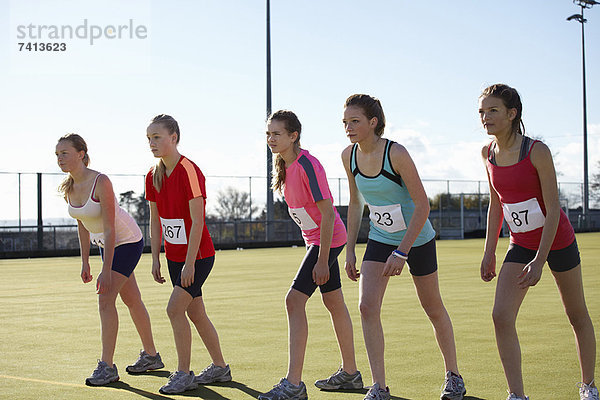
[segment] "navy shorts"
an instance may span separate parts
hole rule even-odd
[[[408,254],[407,262],[410,273],[414,276],[426,276],[438,270],[435,239],[432,240],[420,246],[416,246],[411,248]],[[363,257],[363,261],[373,261],[385,263],[393,251],[397,249],[397,245],[390,245],[369,239],[367,245],[365,253]]]
[[[313,269],[318,259],[320,246],[314,245],[310,245],[293,282],[292,288],[297,290],[305,294],[310,297],[316,289],[318,285],[314,282],[312,274]],[[339,267],[337,258],[343,249],[344,245],[330,249],[328,262],[330,275],[328,281],[324,284],[319,286],[321,293],[327,293],[341,288],[341,283]]]
[[[123,244],[115,247],[114,252],[112,266],[112,270],[128,277],[132,274],[142,254],[144,245],[142,238],[137,242]],[[104,248],[99,247],[102,260],[104,260]]]
[[[214,264],[215,256],[200,259],[195,260],[195,269],[194,282],[189,286],[185,288],[181,286],[181,272],[186,262],[176,262],[167,259],[170,278],[173,286],[178,286],[189,293],[194,298],[202,296],[202,286],[210,273]]]
[[[580,255],[576,240],[574,240],[570,245],[562,249],[554,250],[550,250],[547,259],[548,264],[551,270],[557,272],[564,272],[574,268],[580,264]],[[508,250],[505,257],[504,262],[509,262],[523,264],[527,264],[533,260],[537,254],[537,250],[531,250],[515,244],[510,243]]]

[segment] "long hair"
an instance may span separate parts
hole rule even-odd
[[[301,124],[297,116],[292,111],[286,110],[279,110],[272,114],[268,119],[267,124],[272,121],[281,121],[284,123],[286,131],[290,134],[294,132],[298,133],[297,139],[294,143],[294,149],[299,152],[300,146]],[[272,189],[281,193],[285,183],[286,171],[285,162],[281,154],[277,154],[274,165]]]
[[[74,147],[77,152],[83,151],[85,153],[82,160],[86,168],[89,164],[90,160],[88,153],[87,145],[84,139],[79,135],[74,133],[70,133],[63,136],[59,139],[57,143],[64,141],[68,141]],[[59,192],[62,193],[66,200],[68,194],[70,193],[73,187],[74,180],[70,172],[65,179],[61,183],[58,188]]]
[[[522,104],[519,93],[513,88],[505,84],[494,84],[484,89],[479,97],[494,97],[500,99],[507,109],[515,108],[517,112],[516,117],[513,119],[511,127],[513,133],[525,135],[525,128],[522,119]]]
[[[159,123],[166,129],[167,129],[170,135],[177,134],[177,139],[176,143],[179,143],[180,139],[180,132],[178,124],[176,120],[171,116],[165,114],[161,114],[156,116],[151,120],[151,124]],[[161,158],[153,169],[153,185],[158,192],[160,192],[166,171],[166,167]]]
[[[377,98],[364,94],[354,94],[347,98],[344,107],[346,108],[352,106],[358,107],[362,109],[364,114],[369,120],[376,116],[378,122],[375,128],[375,133],[378,137],[383,135],[386,121],[385,122],[385,117],[381,103]]]

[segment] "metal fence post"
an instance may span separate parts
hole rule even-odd
[[[38,208],[37,223],[37,232],[38,250],[43,250],[43,227],[42,204],[42,173],[37,173],[37,203]]]

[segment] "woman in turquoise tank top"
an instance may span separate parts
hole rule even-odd
[[[348,178],[350,191],[350,201],[348,209],[348,237],[345,270],[352,281],[360,280],[360,309],[363,333],[373,379],[373,385],[364,400],[391,399],[385,380],[384,353],[384,337],[380,315],[383,298],[389,278],[400,274],[407,262],[420,301],[433,326],[437,342],[443,355],[446,374],[441,396],[441,400],[462,400],[466,392],[463,380],[458,371],[452,323],[442,301],[438,284],[437,265],[435,245],[435,233],[428,219],[429,211],[429,202],[416,168],[407,150],[401,145],[381,137],[385,126],[385,119],[380,101],[368,95],[356,94],[346,100],[343,120],[345,129],[352,144],[343,151],[342,158]],[[369,208],[370,226],[368,243],[359,274],[356,266],[355,247],[364,207],[363,199]]]

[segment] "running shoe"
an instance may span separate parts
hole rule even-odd
[[[598,387],[592,387],[593,381],[589,385],[582,382],[578,383],[579,391],[581,400],[598,400],[600,399]]]
[[[389,400],[392,398],[391,397],[388,386],[384,389],[382,389],[378,383],[375,383],[369,390],[366,395],[364,399],[365,400]]]
[[[273,389],[266,393],[259,395],[258,400],[304,400],[308,399],[305,383],[300,381],[300,385],[297,386],[290,383],[286,378],[282,378],[278,384],[274,385]]]
[[[89,386],[101,386],[110,383],[118,381],[119,377],[116,365],[109,367],[107,363],[98,359],[98,364],[95,370],[93,371],[91,376],[86,379],[85,383]]]
[[[442,390],[440,398],[442,400],[462,400],[466,392],[464,382],[461,376],[455,374],[450,371],[446,371],[445,380]]]
[[[212,363],[203,370],[200,374],[195,377],[194,382],[198,384],[207,384],[217,382],[228,382],[232,380],[231,371],[229,365],[222,367],[217,366]]]
[[[316,387],[322,390],[336,390],[345,389],[343,390],[362,389],[363,385],[362,377],[360,371],[357,371],[353,374],[349,374],[340,367],[338,371],[326,379],[316,381],[315,384]]]
[[[162,386],[159,390],[160,393],[167,394],[171,394],[182,393],[186,391],[195,389],[199,386],[194,382],[194,375],[193,370],[188,374],[183,371],[175,371],[169,376],[169,380],[167,384]]]
[[[509,395],[506,400],[529,400],[529,398],[528,396],[520,397],[514,394],[509,392]]]
[[[155,356],[151,356],[143,350],[141,350],[138,358],[135,363],[126,367],[126,371],[131,374],[142,373],[150,370],[154,370],[163,368],[164,366],[159,353],[157,352]]]

